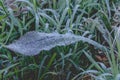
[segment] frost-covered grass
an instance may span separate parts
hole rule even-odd
[[[119,34],[120,30],[119,26],[120,22],[120,9],[119,0],[0,0],[0,80],[89,80],[87,79],[94,80],[120,80],[120,45]],[[10,44],[29,31],[36,31],[49,33],[56,32],[61,33],[59,34],[71,33],[89,38],[106,47],[106,50],[101,50],[87,43],[81,41],[77,43],[66,46],[59,46],[54,48],[49,51],[41,51],[41,53],[35,56],[25,56],[18,53],[13,52],[3,47]]]

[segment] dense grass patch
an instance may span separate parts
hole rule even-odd
[[[119,80],[120,78],[120,39],[119,31],[120,19],[120,9],[119,0],[0,0],[0,80],[89,80],[87,79],[94,80]],[[13,42],[17,39],[22,36],[28,31],[36,31],[49,33],[56,32],[61,33],[59,34],[72,33],[78,35],[80,35],[93,40],[97,42],[106,47],[107,50],[100,50],[93,46],[87,43],[81,41],[77,43],[66,46],[59,46],[54,48],[49,51],[43,51],[39,54],[35,56],[25,56],[18,53],[13,52],[3,47]]]

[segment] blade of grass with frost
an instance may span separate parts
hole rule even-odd
[[[72,34],[68,33],[66,34],[50,33],[42,33],[34,31],[29,32],[27,33],[15,42],[13,42],[13,43],[6,46],[6,48],[7,48],[15,52],[16,52],[20,53],[24,55],[28,55],[30,56],[39,54],[42,50],[49,50],[53,48],[53,47],[60,46],[64,46],[80,41],[86,42],[102,50],[105,50],[105,47],[94,41],[88,38],[82,37],[83,36],[79,36]]]

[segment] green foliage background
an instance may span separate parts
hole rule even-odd
[[[89,80],[87,79],[96,80],[119,80],[119,75],[120,71],[119,66],[120,53],[119,30],[120,11],[118,10],[120,9],[119,0],[0,0],[0,79],[3,80],[59,80]],[[88,38],[90,38],[105,46],[110,50],[108,51],[103,51],[99,50],[92,46],[86,43],[81,42],[71,45],[64,47],[57,47],[49,51],[42,51],[39,55],[30,57],[21,55],[8,50],[3,46],[9,44],[14,41],[27,32],[32,31],[36,31],[50,33],[55,31],[60,33],[63,34],[68,32],[84,36]],[[98,54],[101,59],[98,59]],[[102,59],[105,57],[106,60]]]

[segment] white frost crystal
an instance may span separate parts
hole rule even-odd
[[[27,33],[15,42],[13,42],[13,43],[6,46],[6,48],[7,48],[15,52],[20,53],[24,55],[26,55],[30,56],[39,54],[42,50],[49,50],[54,47],[57,46],[63,46],[67,45],[80,41],[86,42],[93,45],[94,46],[100,49],[104,49],[104,46],[103,46],[96,42],[88,38],[82,37],[83,36],[79,36],[72,34],[68,33],[66,34],[50,33],[44,33],[33,31],[31,31]]]

